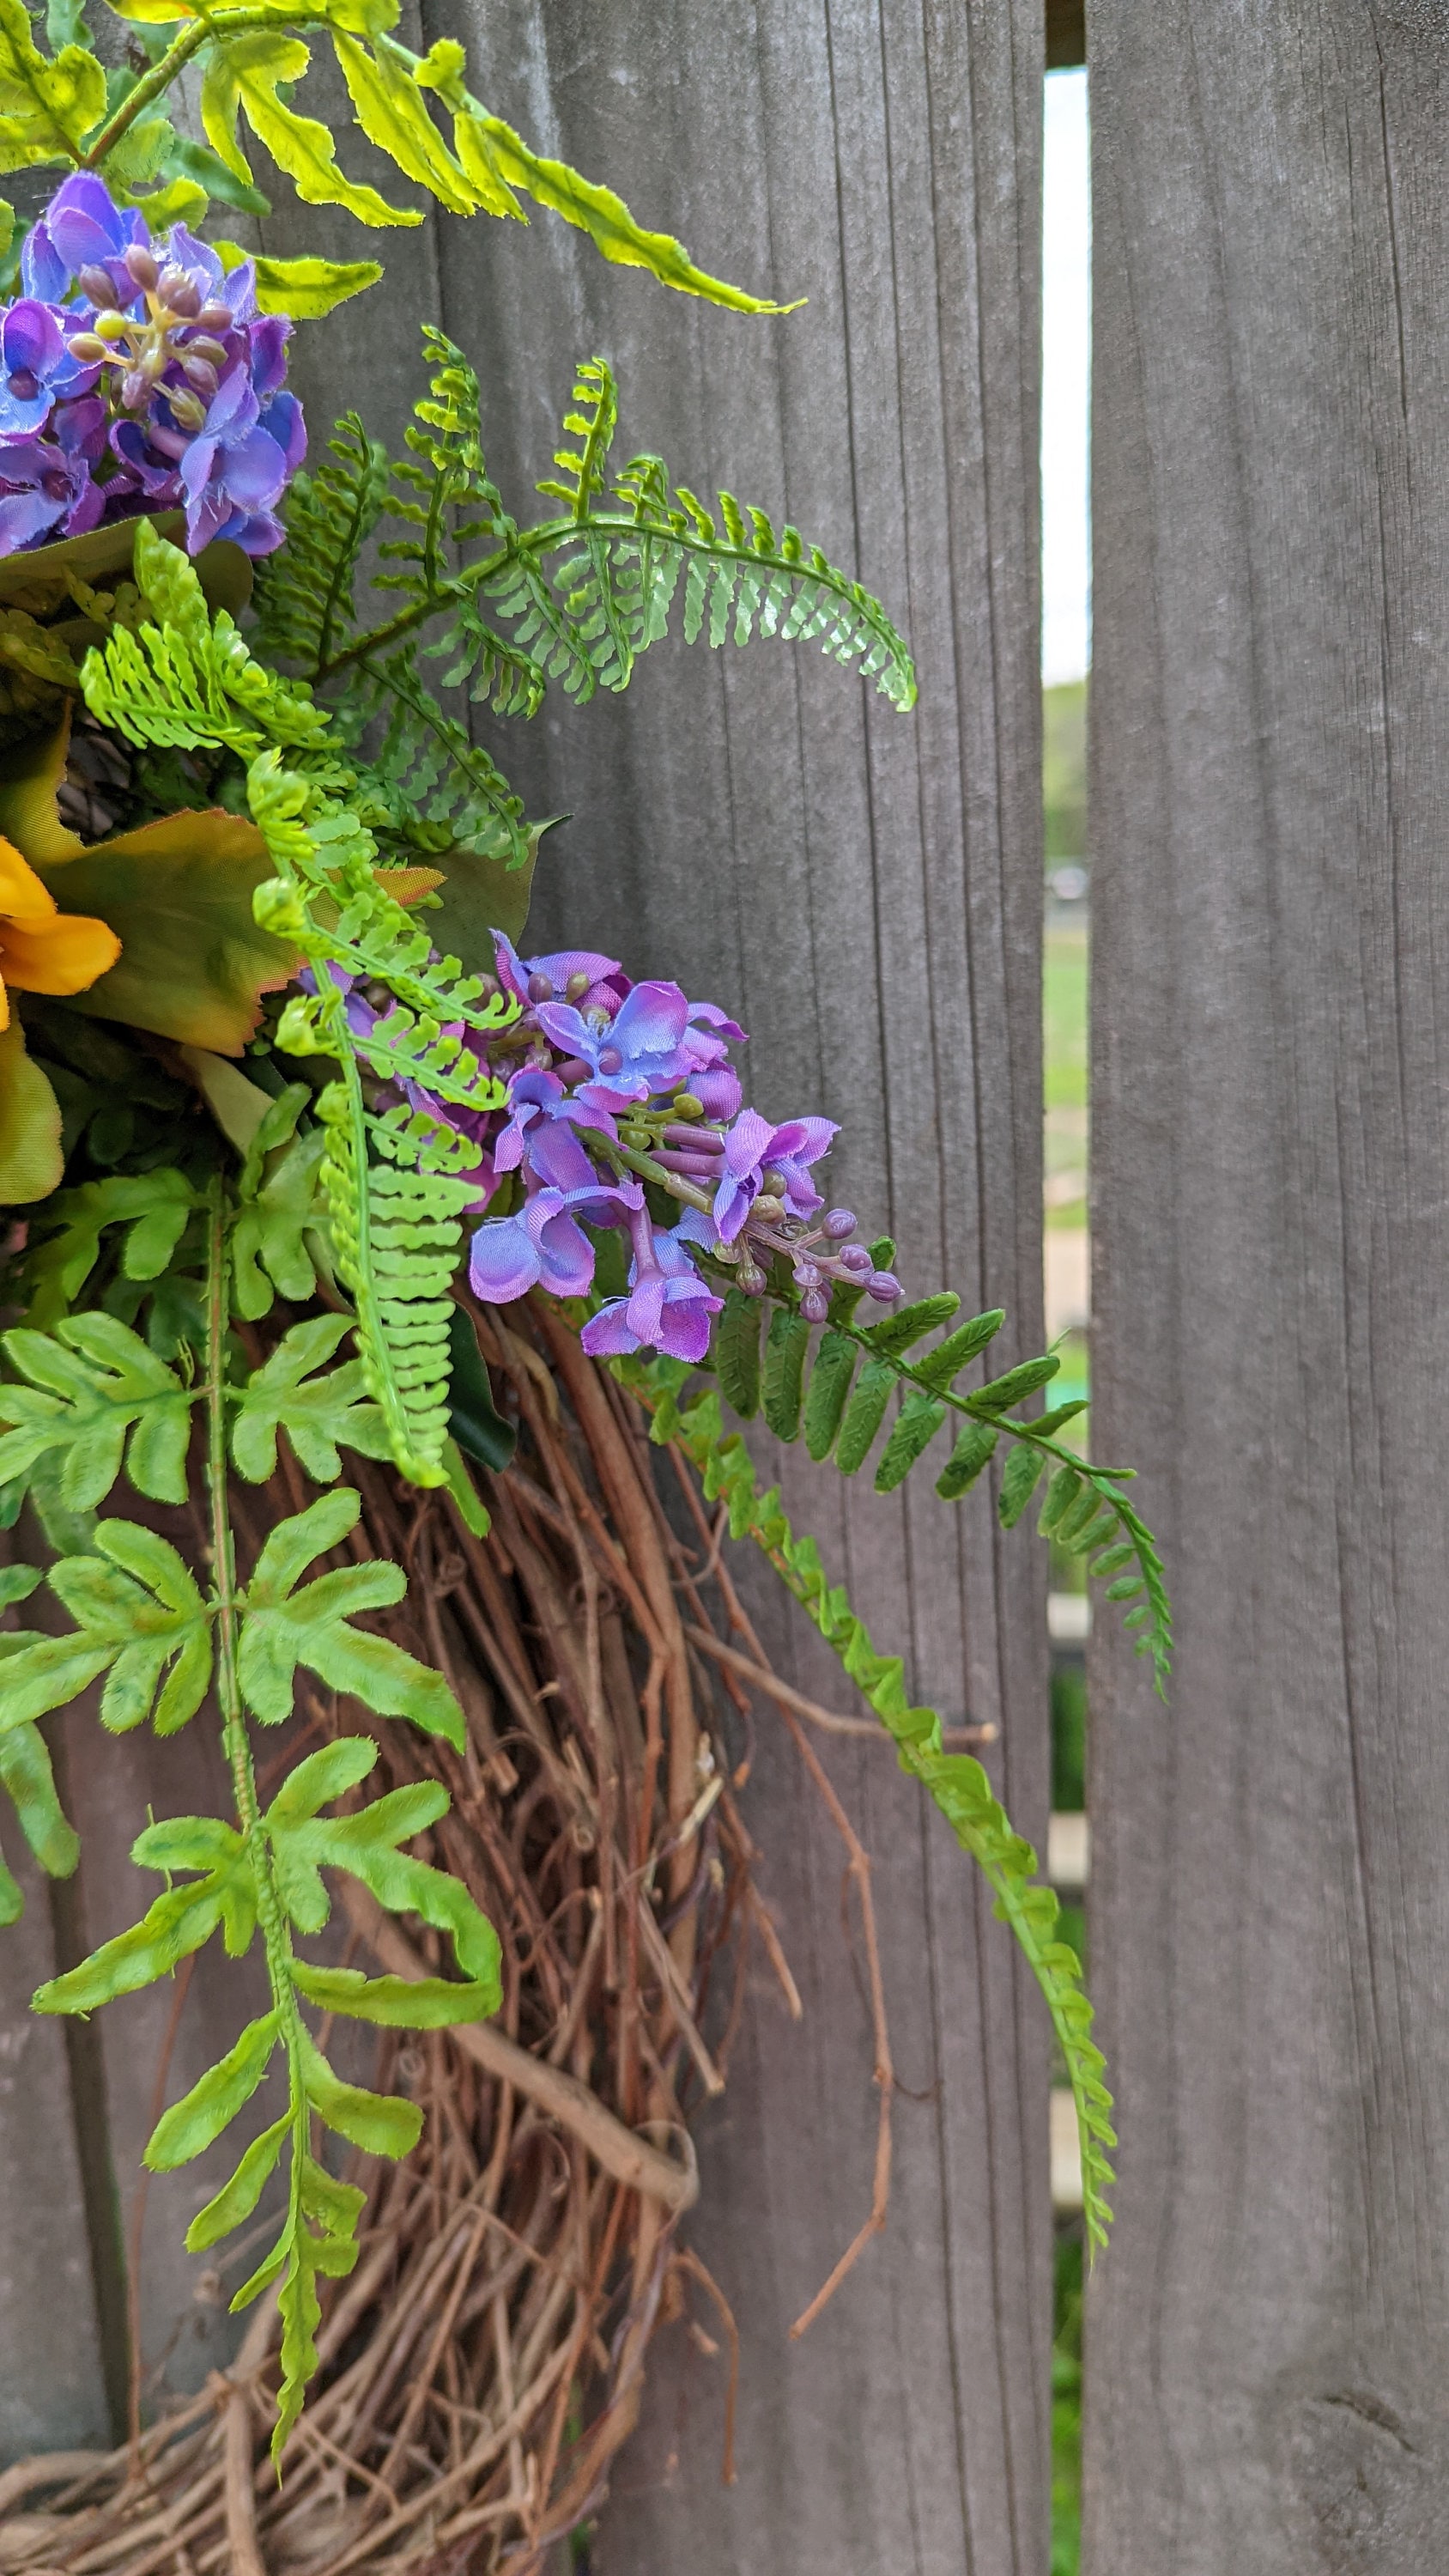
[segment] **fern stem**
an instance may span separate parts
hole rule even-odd
[[[78,168],[97,171],[145,108],[162,96],[206,42],[220,35],[216,24],[203,16],[182,30],[151,69],[134,86],[84,152],[72,152]],[[275,10],[257,8],[228,11],[225,23],[228,36],[261,27],[277,28],[279,16]],[[330,15],[323,8],[300,6],[286,11],[287,23],[326,26]]]
[[[263,1825],[251,1744],[238,1675],[237,1643],[240,1608],[229,1505],[224,1369],[229,1318],[225,1189],[219,1176],[212,1182],[207,1241],[207,1444],[206,1477],[215,1606],[216,1689],[222,1715],[223,1745],[231,1776],[237,1816],[253,1874],[270,1986],[288,2063],[293,2148],[290,2198],[294,2223],[299,2223],[301,2166],[310,2144],[310,2125],[302,2062],[302,2031],[291,1974],[291,1941]]]

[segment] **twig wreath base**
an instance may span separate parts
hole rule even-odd
[[[752,1936],[760,1940],[793,2016],[801,2002],[749,1870],[753,1851],[735,1799],[749,1766],[752,1701],[770,1702],[792,1729],[839,1832],[862,1907],[882,2108],[874,2194],[864,2228],[822,2296],[885,2218],[891,2074],[866,1861],[805,1733],[878,1727],[819,1708],[772,1673],[720,1555],[725,1533],[682,1455],[650,1449],[642,1408],[583,1352],[559,1315],[539,1300],[475,1317],[520,1450],[488,1495],[494,1525],[483,1540],[463,1529],[449,1501],[359,1460],[364,1513],[348,1552],[402,1561],[411,1581],[388,1629],[447,1675],[468,1714],[465,1756],[401,1726],[377,1728],[389,1786],[442,1776],[453,1797],[434,1856],[464,1883],[502,1935],[505,2003],[497,2019],[445,2030],[380,2032],[378,2080],[426,2104],[423,2146],[401,2166],[355,2156],[345,2178],[372,2185],[355,2274],[328,2286],[316,2394],[289,2442],[283,2483],[270,2461],[279,2320],[271,2297],[253,2315],[237,2361],[188,2402],[143,2427],[144,2357],[133,2350],[133,2438],[114,2453],[42,2455],[0,2475],[0,2564],[10,2576],[156,2576],[179,2567],[193,2576],[467,2568],[473,2576],[533,2576],[549,2546],[598,2511],[612,2459],[636,2423],[649,2341],[659,2321],[703,2300],[721,2355],[721,2465],[731,2477],[736,2328],[723,2294],[677,2231],[699,2187],[686,2123],[693,2106],[723,2086]],[[348,1959],[399,1977],[436,1974],[435,1937],[388,1916],[358,1887],[343,1902]],[[270,1518],[303,1499],[295,1467],[255,1495],[241,1548],[253,1554]],[[320,1690],[299,1711],[299,1730],[324,1739],[356,1723]],[[663,1505],[678,1477],[676,1526]]]

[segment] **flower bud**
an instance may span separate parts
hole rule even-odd
[[[823,1288],[811,1287],[804,1292],[801,1301],[801,1312],[804,1318],[813,1325],[827,1321],[829,1310],[829,1299]]]
[[[224,302],[214,300],[204,303],[196,317],[198,327],[204,331],[213,332],[228,332],[233,326],[235,317],[232,308]]]
[[[863,1245],[847,1243],[838,1256],[840,1267],[847,1272],[861,1276],[873,1268],[869,1252]]]
[[[118,310],[109,310],[98,314],[94,326],[95,333],[105,342],[112,343],[122,340],[127,334],[129,326],[124,316]]]
[[[823,1230],[833,1240],[839,1241],[853,1234],[856,1229],[858,1220],[854,1213],[841,1207],[828,1211],[823,1220]]]
[[[891,1303],[899,1299],[903,1293],[901,1282],[889,1271],[874,1271],[866,1283],[867,1294],[873,1299],[883,1303]]]
[[[763,1174],[760,1186],[762,1196],[778,1200],[784,1198],[787,1184],[784,1175],[776,1169],[770,1167]]]
[[[149,249],[143,245],[132,243],[123,254],[123,263],[137,286],[144,291],[155,291],[161,273],[157,262]]]
[[[220,341],[205,335],[198,335],[191,338],[186,344],[185,355],[206,360],[219,370],[226,362],[228,352]]]
[[[598,1072],[607,1078],[619,1072],[622,1068],[624,1059],[620,1049],[611,1045],[600,1050],[598,1061]]]
[[[706,1113],[703,1102],[692,1092],[685,1090],[677,1093],[671,1105],[675,1117],[683,1119],[696,1119],[704,1117]]]
[[[188,351],[181,355],[180,362],[182,370],[190,384],[209,401],[216,394],[219,381],[216,368],[206,359]]]
[[[591,979],[586,970],[576,970],[567,980],[565,987],[565,998],[568,1002],[576,1004],[589,991]]]
[[[113,353],[104,341],[92,332],[82,332],[74,336],[68,343],[70,354],[80,362],[87,365],[96,364],[111,358]]]
[[[529,975],[527,988],[529,1000],[535,1003],[543,1003],[554,999],[554,987],[548,976],[540,972]]]
[[[159,299],[179,318],[193,320],[198,318],[202,305],[200,290],[185,271],[169,263],[161,273],[157,290]]]
[[[794,1266],[794,1275],[797,1286],[804,1290],[813,1290],[821,1285],[823,1274],[815,1263],[807,1259],[797,1260]]]
[[[109,271],[102,264],[91,262],[82,267],[78,273],[76,282],[83,295],[101,312],[118,308],[120,299]]]
[[[750,1297],[758,1297],[764,1295],[767,1284],[766,1273],[749,1259],[741,1259],[737,1273],[736,1282],[741,1292]]]
[[[196,395],[188,391],[168,389],[167,398],[176,421],[182,428],[197,432],[205,426],[206,409]],[[127,385],[132,381],[128,376]]]
[[[147,377],[141,369],[133,367],[127,369],[122,382],[121,399],[124,408],[134,410],[142,408],[149,398],[150,386]],[[177,399],[191,401],[195,399],[186,395]]]
[[[763,1195],[755,1201],[751,1210],[751,1221],[774,1227],[783,1221],[786,1212],[782,1203],[778,1198]]]

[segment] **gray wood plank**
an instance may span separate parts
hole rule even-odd
[[[80,2176],[64,2033],[57,2023],[31,2014],[28,1997],[56,1969],[47,1887],[9,1818],[2,1829],[6,1860],[25,1893],[25,1915],[0,1935],[0,2468],[44,2448],[104,2448],[111,2436],[92,2279],[90,2242]]]
[[[1449,1923],[1446,1492],[1439,1470],[1449,1354],[1446,1110],[1446,664],[1449,23],[1441,6],[1097,0],[1090,19],[1096,191],[1095,638],[1093,729],[1096,1432],[1101,1454],[1134,1459],[1169,1544],[1182,1644],[1172,1711],[1158,1708],[1107,1627],[1093,1646],[1091,1951],[1121,2105],[1120,2221],[1088,2306],[1086,2564],[1092,2576],[1282,2576],[1285,2569],[1399,2576],[1448,2563],[1449,2173],[1442,2148],[1449,2056],[1440,1990]]]
[[[707,28],[684,5],[504,3],[424,18],[427,35],[468,29],[485,94],[537,142],[606,178],[719,272],[811,303],[785,323],[748,322],[660,292],[540,214],[527,233],[484,222],[437,231],[439,310],[485,376],[492,470],[519,500],[550,455],[576,357],[606,351],[622,379],[622,452],[654,446],[698,489],[724,478],[861,569],[911,632],[921,663],[921,710],[898,719],[810,652],[654,653],[625,701],[557,708],[498,747],[534,810],[575,816],[546,846],[534,919],[539,942],[590,940],[736,1008],[753,1032],[753,1095],[777,1116],[819,1106],[845,1122],[834,1190],[899,1233],[906,1280],[1010,1306],[1014,1357],[1040,1334],[1039,781],[1036,610],[1037,209],[1043,37],[1040,8],[725,0]],[[609,2576],[787,2567],[803,2576],[1040,2570],[1045,2563],[1049,2228],[1045,2032],[1038,2004],[954,1845],[881,1753],[830,1761],[874,1851],[902,2084],[891,2226],[802,2345],[786,2332],[866,2211],[873,2132],[869,2035],[839,1923],[840,1849],[768,1716],[749,1800],[768,1893],[808,2006],[797,2030],[761,1970],[727,2098],[699,2124],[705,2195],[691,2233],[738,2313],[744,2349],[738,2486],[719,2492],[721,2374],[671,2328],[598,2550]],[[955,1517],[926,1488],[905,1507],[852,1496],[790,1460],[788,1489],[879,1630],[946,1710],[1005,1721],[997,1773],[1025,1830],[1045,1833],[1044,1569],[1025,1532],[1003,1542],[984,1496]],[[417,314],[406,294],[349,308],[296,347],[315,422],[350,398],[395,432]],[[783,1665],[838,1700],[835,1668],[766,1601]]]

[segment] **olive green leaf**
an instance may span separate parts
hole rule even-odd
[[[106,921],[123,943],[120,960],[69,1006],[225,1055],[239,1055],[256,1026],[262,994],[286,985],[296,969],[295,952],[256,923],[251,905],[255,890],[274,870],[261,835],[247,819],[219,810],[172,814],[56,863],[35,862],[37,872],[62,911],[87,914]]]
[[[0,1030],[0,1205],[30,1205],[51,1195],[64,1176],[61,1111],[49,1076],[29,1056],[19,1015],[12,1004],[9,1025]]]
[[[380,1408],[366,1400],[361,1362],[354,1359],[318,1377],[352,1327],[348,1316],[322,1315],[292,1326],[264,1363],[235,1394],[237,1408],[231,1431],[232,1457],[239,1472],[254,1484],[264,1482],[276,1471],[278,1430],[285,1430],[300,1465],[315,1482],[330,1483],[340,1474],[339,1441],[372,1458],[385,1458],[390,1450]]]
[[[361,1506],[357,1492],[343,1486],[277,1526],[265,1542],[246,1593],[238,1661],[239,1680],[248,1706],[264,1723],[281,1723],[292,1711],[295,1667],[305,1665],[331,1688],[354,1695],[379,1714],[408,1717],[424,1731],[443,1736],[461,1752],[464,1740],[462,1712],[443,1678],[390,1641],[350,1625],[353,1615],[397,1603],[407,1588],[401,1568],[387,1563],[352,1565],[324,1574],[298,1592],[296,1583],[311,1560],[340,1543],[357,1522]]]
[[[264,312],[281,312],[295,320],[322,318],[348,299],[378,282],[383,274],[382,263],[372,260],[341,262],[313,255],[283,259],[246,253],[239,244],[215,238],[210,245],[219,253],[226,270],[253,256],[257,305]]]
[[[238,116],[242,113],[274,161],[291,177],[304,203],[341,205],[365,224],[377,226],[415,225],[423,219],[417,210],[394,207],[369,186],[352,183],[337,165],[333,136],[326,125],[297,113],[279,95],[282,85],[298,82],[310,65],[308,45],[279,29],[261,28],[233,35],[219,33],[207,62],[199,105],[207,139],[222,161],[240,179],[250,182],[253,174],[237,139]]]
[[[182,1505],[187,1496],[186,1461],[191,1425],[191,1397],[177,1374],[154,1355],[140,1337],[108,1313],[92,1312],[60,1320],[51,1334],[20,1326],[0,1337],[7,1361],[29,1383],[0,1386],[0,1485],[25,1474],[45,1454],[61,1459],[60,1499],[69,1509],[84,1510],[100,1503],[119,1477],[124,1459],[132,1486],[150,1498]]]
[[[0,0],[0,148],[7,170],[53,159],[80,160],[82,142],[106,114],[105,71],[93,52],[78,44],[67,44],[51,59],[36,48],[30,17],[21,0]]]

